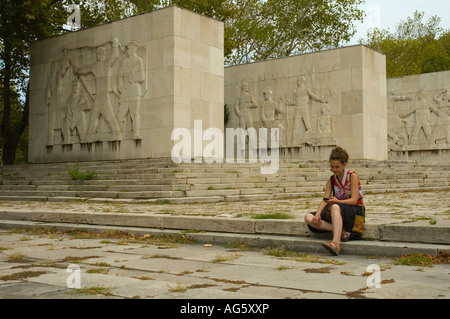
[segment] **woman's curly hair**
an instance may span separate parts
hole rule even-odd
[[[334,149],[333,149],[330,155],[329,160],[338,160],[343,164],[348,162],[349,156],[346,150],[338,146]]]

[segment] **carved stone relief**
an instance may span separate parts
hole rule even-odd
[[[320,139],[319,133],[315,130],[313,130],[311,123],[311,119],[309,110],[311,101],[316,101],[322,103],[328,103],[327,99],[320,97],[313,93],[310,88],[306,87],[305,82],[306,81],[304,77],[299,77],[297,81],[297,87],[293,93],[293,101],[287,101],[288,105],[294,107],[293,113],[293,125],[291,133],[291,145],[294,146],[305,144],[316,144]],[[300,128],[303,125],[306,131],[302,137],[300,133]]]
[[[334,145],[337,143],[334,137],[334,118],[331,114],[331,110],[330,106],[326,103],[324,103],[321,109],[321,115],[318,119],[317,128],[320,139],[320,144],[330,145]]]
[[[388,97],[388,141],[390,150],[397,151],[424,148],[448,148],[450,145],[450,97],[447,92],[447,88],[434,95],[432,100],[423,89],[412,95],[396,95],[391,91]],[[407,103],[407,106],[397,112],[396,107],[396,103]]]
[[[48,118],[48,138],[47,145],[51,146],[54,144],[55,130],[61,129],[62,125],[62,120],[64,116],[64,108],[63,85],[63,78],[65,74],[67,69],[65,64],[61,61],[54,61],[51,66],[51,74],[48,80],[47,85],[47,91],[46,102],[47,106]]]
[[[147,48],[139,46],[136,41],[131,41],[124,49],[116,37],[110,41],[95,47],[83,47],[72,49],[64,49],[63,54],[59,61],[53,62],[47,88],[48,124],[49,129],[47,146],[52,146],[57,144],[68,145],[76,143],[88,143],[110,141],[121,141],[127,131],[131,131],[131,138],[135,140],[142,140],[140,128],[140,103],[146,92]],[[61,136],[60,142],[55,139],[55,132],[60,132]],[[125,127],[129,116],[131,127]]]
[[[138,140],[142,139],[140,128],[140,105],[141,99],[146,93],[142,88],[142,84],[145,83],[146,76],[144,63],[142,58],[137,54],[138,45],[136,41],[132,41],[127,48],[128,57],[123,61],[118,74],[118,91],[120,95],[119,104],[118,119],[121,131],[122,131],[128,114],[131,116],[132,125],[133,139]]]
[[[256,109],[258,106],[254,97],[249,91],[249,87],[248,83],[243,83],[241,86],[241,92],[235,106],[235,111],[239,119],[239,127],[244,128],[242,129],[254,128],[254,120],[253,118],[252,109]]]
[[[245,130],[251,128],[255,128],[255,124],[253,114],[253,109],[259,108],[254,97],[250,92],[248,83],[243,83],[241,86],[241,92],[236,102],[234,110],[237,115],[239,119],[239,127]],[[253,136],[248,139],[249,143],[249,148],[253,150],[257,149],[257,136]],[[238,144],[238,148],[241,150],[245,150],[245,145]],[[248,134],[251,135],[255,133],[255,131],[248,130]]]
[[[234,111],[238,118],[238,126],[244,129],[265,127],[269,129],[274,128],[279,128],[279,144],[280,148],[302,147],[306,145],[335,145],[334,132],[334,118],[331,114],[331,107],[328,103],[328,99],[320,96],[307,86],[305,77],[301,76],[295,79],[296,88],[289,90],[289,79],[275,76],[259,76],[252,77],[249,81],[242,81],[239,87],[240,91],[234,106]],[[262,93],[254,94],[254,89]],[[251,92],[249,82],[253,88]]]
[[[388,94],[388,110],[387,114],[388,136],[388,146],[390,150],[400,151],[404,150],[405,146],[409,144],[409,138],[411,134],[410,129],[411,125],[409,120],[401,118],[394,110],[394,105],[395,101],[399,100],[399,97],[396,97],[394,91],[390,91]]]
[[[437,144],[440,140],[445,141],[450,148],[450,95],[447,89],[444,89],[438,93],[434,95],[433,100],[438,106],[440,112],[432,132],[433,139]]]
[[[261,112],[261,119],[264,126],[270,130],[272,128],[279,128],[279,134],[278,138],[280,147],[286,147],[286,129],[282,122],[283,118],[283,100],[281,97],[278,102],[273,102],[273,94],[272,90],[267,90],[263,93],[264,95],[264,101],[262,105]],[[267,136],[271,136],[270,131]]]
[[[86,112],[91,110],[93,105],[93,101],[89,99],[88,94],[80,90],[81,83],[79,79],[77,79],[72,82],[72,93],[67,100],[66,105],[65,117],[64,117],[62,125],[62,131],[64,139],[64,144],[73,144],[73,136],[79,135],[78,136],[81,143],[85,143],[86,137],[85,138],[86,130]]]

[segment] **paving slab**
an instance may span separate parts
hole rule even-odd
[[[355,298],[396,299],[449,299],[449,264],[434,264],[430,267],[397,265],[394,258],[407,254],[426,253],[435,256],[441,252],[450,251],[450,200],[446,191],[370,194],[366,195],[365,202],[367,207],[365,240],[343,243],[341,256],[330,256],[320,244],[330,235],[315,236],[311,234],[304,223],[303,216],[317,207],[321,197],[289,198],[273,200],[170,204],[153,200],[114,200],[110,201],[62,198],[57,202],[44,201],[36,202],[17,200],[0,202],[0,298],[39,299],[122,299],[133,298],[165,300],[266,299],[304,298],[309,299],[351,299]],[[73,263],[80,265],[82,288],[106,288],[103,292],[68,288],[66,280],[70,274],[66,268]],[[196,244],[182,244],[171,241],[152,243],[141,240],[147,236],[183,236],[186,241],[193,240]],[[370,285],[368,268],[371,264],[379,267],[379,288]],[[292,250],[298,257],[275,257],[267,254],[268,249]],[[282,213],[289,215],[289,219],[255,219],[259,214]],[[63,232],[75,230],[90,232],[93,237],[69,236]],[[106,234],[116,232],[128,233],[124,238],[111,238]],[[179,302],[173,310],[179,312]]]
[[[218,299],[242,300],[300,298],[317,299],[389,298],[402,299],[428,298],[449,299],[449,264],[434,264],[430,267],[398,265],[393,258],[382,257],[370,258],[351,255],[331,256],[324,252],[275,256],[267,250],[243,248],[239,249],[218,245],[186,244],[169,242],[156,244],[144,240],[137,242],[129,236],[121,239],[98,236],[82,239],[60,233],[34,233],[30,232],[12,233],[1,229],[0,234],[0,298],[39,299],[125,299],[132,298],[178,300],[213,300]],[[67,287],[67,280],[72,273],[67,271],[73,260],[64,257],[102,256],[98,258],[81,259],[76,263],[80,268],[80,289]],[[374,273],[367,270],[374,265],[378,266],[378,289],[370,279]],[[10,262],[13,255],[20,254],[28,262]]]

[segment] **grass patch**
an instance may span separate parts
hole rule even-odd
[[[263,250],[263,253],[270,256],[277,257],[294,257],[300,254],[298,253],[287,250],[283,247],[277,247],[273,248],[268,248]]]
[[[189,289],[198,289],[212,287],[217,285],[211,284],[194,284],[189,286],[185,286],[180,283],[178,283],[176,287],[170,287],[169,285],[169,291],[172,292],[185,292]]]
[[[145,276],[141,276],[143,277],[134,277],[134,278],[142,280],[156,280],[154,278]]]
[[[206,266],[205,265],[204,263],[201,269],[197,269],[196,272],[207,272],[208,271]]]
[[[334,269],[334,268],[330,266],[325,266],[327,267],[317,268],[308,268],[303,270],[307,273],[330,273],[330,271]]]
[[[72,168],[69,167],[68,170],[70,178],[75,181],[76,180],[92,180],[93,178],[96,174],[96,170],[87,170],[86,173],[81,172],[79,167],[79,163],[76,163],[74,167]]]
[[[83,260],[96,258],[100,258],[100,256],[83,256],[85,257],[77,256],[67,256],[61,260],[61,262],[76,263],[74,264],[82,262]]]
[[[240,254],[233,254],[229,255],[225,255],[227,256],[222,255],[218,255],[211,261],[214,263],[220,263],[222,262],[234,260],[240,257]]]
[[[293,219],[294,217],[293,215],[285,213],[266,213],[262,214],[259,214],[251,217],[254,219]]]
[[[10,230],[10,233],[29,233],[35,235],[68,235],[75,239],[101,239],[101,243],[113,243],[117,244],[136,243],[160,245],[179,244],[192,244],[196,241],[182,234],[180,235],[161,235],[157,236],[146,234],[141,237],[121,231],[115,231],[99,233],[90,232],[80,229],[77,230],[59,231],[52,228],[34,227],[32,228],[18,228]],[[109,239],[118,239],[122,242],[113,242]]]
[[[143,259],[159,258],[163,258],[175,260],[180,260],[184,258],[179,257],[175,257],[165,254],[154,254],[152,255],[143,255],[142,258]]]
[[[342,262],[332,259],[328,259],[322,260],[320,256],[314,255],[304,254],[287,250],[283,247],[278,247],[274,248],[268,248],[263,250],[263,253],[270,256],[281,258],[288,258],[300,262],[316,263],[327,264],[342,265],[346,262]]]
[[[275,270],[280,270],[278,271],[284,270],[291,269],[294,267],[288,266],[281,265],[281,266],[276,267]]]
[[[248,244],[244,242],[230,242],[226,244],[225,243],[224,247],[230,249],[238,249],[243,251],[247,251],[251,249],[250,248]]]
[[[100,243],[107,244],[112,244],[115,242],[108,240],[101,240]]]
[[[87,294],[94,295],[98,294],[105,295],[111,295],[111,292],[112,288],[97,285],[95,286],[90,286],[78,289],[76,289],[76,293],[81,294]]]
[[[30,262],[30,261],[25,254],[17,253],[16,254],[12,254],[8,256],[8,258],[7,262],[16,263],[26,263]]]
[[[109,270],[110,269],[104,268],[91,268],[93,269],[89,269],[85,272],[87,273],[104,274],[108,274]]]
[[[418,266],[423,267],[432,267],[433,263],[432,258],[432,256],[428,254],[424,254],[416,253],[417,254],[407,255],[403,255],[394,259],[398,265]]]
[[[437,256],[433,256],[429,254],[423,253],[419,253],[407,255],[403,255],[394,259],[397,265],[419,266],[420,267],[431,267],[435,264],[450,264],[450,254],[446,251],[440,251]]]
[[[97,262],[92,264],[93,266],[104,267],[113,267],[113,266],[105,262]]]
[[[13,280],[19,280],[23,281],[28,278],[37,277],[43,274],[46,274],[50,272],[42,271],[24,271],[22,272],[16,273],[0,277],[0,280],[6,281]]]
[[[169,292],[178,292],[182,293],[187,291],[188,287],[183,285],[180,283],[178,283],[177,286],[173,287],[170,287],[169,285]]]

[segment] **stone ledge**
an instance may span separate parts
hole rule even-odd
[[[216,232],[234,234],[241,234],[285,236],[290,236],[296,238],[313,238],[317,236],[312,234],[303,220],[299,219],[279,220],[275,219],[267,220],[244,218],[214,217],[200,216],[170,215],[159,214],[113,213],[72,212],[30,211],[24,210],[20,211],[1,210],[0,215],[0,220],[7,220],[12,221],[16,220],[33,222],[54,223],[66,223],[88,225],[96,225],[120,227],[129,227],[152,228],[172,230],[194,230],[204,232]],[[443,225],[429,225],[426,220],[410,223],[400,223],[388,221],[384,224],[375,224],[365,223],[366,230],[363,238],[372,240],[415,243],[450,244],[450,222]]]
[[[198,243],[213,244],[222,244],[239,243],[258,248],[283,247],[289,250],[311,253],[318,253],[325,252],[321,244],[324,239],[316,239],[300,237],[269,235],[208,232],[202,233],[192,233],[183,235],[194,240]],[[341,254],[365,256],[377,256],[394,257],[406,254],[425,253],[433,255],[437,255],[440,251],[450,251],[450,245],[444,245],[412,243],[370,241],[352,241],[341,244]],[[180,231],[168,230],[163,230],[154,228],[132,227],[124,227],[97,225],[86,225],[63,223],[47,223],[27,221],[7,220],[9,221],[0,220],[0,229],[30,228],[39,227],[63,231],[81,230],[89,232],[102,233],[106,232],[119,231],[128,233],[134,236],[139,237],[146,235],[181,235]]]

